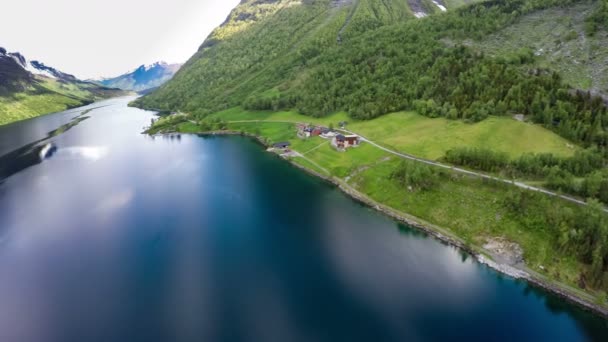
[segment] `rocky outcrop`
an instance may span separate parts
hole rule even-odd
[[[8,53],[5,48],[0,48],[0,96],[8,94],[12,92],[23,91],[33,79],[33,75],[28,72],[24,67],[25,60],[22,55],[15,53]]]
[[[523,251],[521,247],[516,243],[512,242],[500,237],[496,238],[488,238],[486,243],[482,247],[492,255],[494,260],[496,260],[503,264],[512,266],[517,265],[523,265],[524,260],[523,255]]]

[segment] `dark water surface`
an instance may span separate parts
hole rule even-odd
[[[267,153],[249,139],[234,137],[203,138],[194,136],[152,138],[139,134],[153,114],[126,106],[129,99],[114,99],[85,107],[96,108],[77,119],[79,124],[63,126],[83,113],[81,108],[0,128],[0,183],[0,285],[0,341],[336,341],[519,340],[552,341],[608,340],[608,323],[541,291],[498,274],[457,251],[359,205],[336,190]],[[51,141],[54,147],[49,157],[40,162],[40,149]]]

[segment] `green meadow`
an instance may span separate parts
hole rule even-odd
[[[36,95],[24,94],[15,94],[9,99],[0,97],[0,125],[7,124],[16,121],[35,117],[43,114],[61,111],[82,104],[82,102],[78,100],[58,94],[49,93]]]
[[[250,121],[254,120],[273,121],[304,122],[328,126],[332,124],[337,128],[338,122],[347,121],[347,129],[362,135],[384,146],[420,157],[436,160],[444,156],[448,150],[463,146],[484,148],[507,153],[513,159],[525,153],[552,153],[558,156],[571,156],[579,148],[567,140],[541,126],[525,122],[521,122],[509,117],[501,117],[493,116],[476,124],[442,118],[430,118],[411,112],[400,112],[385,115],[375,119],[362,121],[349,118],[347,114],[342,112],[321,118],[315,118],[299,114],[293,111],[248,111],[237,107],[211,115],[210,118],[218,118],[227,122],[236,121]]]

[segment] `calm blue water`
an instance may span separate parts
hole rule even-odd
[[[139,134],[153,114],[126,106],[129,99],[115,99],[85,107],[94,108],[83,121],[57,136],[47,134],[81,114],[81,108],[0,128],[0,218],[0,341],[331,341],[518,340],[553,341],[608,340],[608,323],[539,290],[495,273],[460,252],[359,205],[336,190],[267,153],[249,139],[234,137],[203,138],[194,136],[152,138]],[[43,144],[54,142],[50,157],[41,161],[38,154]]]

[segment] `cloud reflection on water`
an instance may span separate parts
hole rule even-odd
[[[92,161],[97,161],[106,156],[109,151],[108,147],[104,146],[77,146],[75,147],[69,147],[60,149],[57,153],[57,157],[74,157],[83,158]]]
[[[410,228],[406,228],[405,232],[400,230],[397,223],[385,218],[370,214],[364,210],[354,211],[334,210],[325,210],[323,218],[326,228],[324,241],[329,260],[333,263],[335,272],[340,275],[343,283],[361,298],[367,298],[368,304],[398,324],[404,320],[404,315],[413,317],[434,304],[446,307],[453,307],[459,310],[466,310],[470,303],[479,302],[479,297],[490,294],[488,289],[479,275],[480,269],[471,258],[464,258],[457,249],[440,244],[435,240],[417,232],[410,232],[408,238],[402,238]],[[329,201],[335,206],[335,199],[328,196],[326,208],[333,208]],[[417,284],[405,288],[403,284]]]

